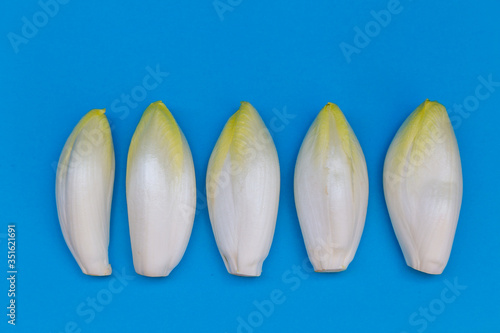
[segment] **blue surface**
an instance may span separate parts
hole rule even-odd
[[[106,4],[101,1],[71,1],[49,9],[53,16],[39,14],[43,9],[36,0],[3,3],[0,13],[0,59],[2,120],[0,124],[2,217],[0,221],[0,276],[7,276],[7,224],[17,224],[17,250],[16,327],[7,324],[7,281],[0,282],[0,332],[118,332],[122,331],[217,332],[498,332],[500,328],[500,277],[499,158],[500,84],[485,87],[481,80],[500,81],[499,1],[400,1],[372,0],[361,3],[330,1],[313,2],[221,0],[216,10],[212,0],[193,3],[154,1]],[[451,258],[444,274],[431,277],[407,268],[391,226],[382,191],[382,164],[389,144],[404,119],[426,98],[444,103],[454,123],[463,163],[464,193],[462,209]],[[261,278],[234,277],[228,274],[217,250],[203,197],[205,174],[209,156],[223,125],[244,99],[253,104],[271,129],[280,158],[282,182],[280,207],[274,241]],[[134,274],[128,231],[125,194],[126,155],[133,132],[147,104],[162,99],[176,117],[190,144],[195,162],[199,200],[193,232],[183,260],[168,278],[150,279]],[[335,274],[317,274],[295,268],[308,262],[294,206],[292,187],[294,165],[301,141],[317,113],[329,100],[340,105],[360,141],[367,160],[370,182],[370,198],[365,229],[356,257],[346,272]],[[89,109],[105,107],[112,126],[117,165],[111,220],[110,261],[116,275],[101,279],[83,275],[66,247],[58,223],[54,196],[55,166],[64,143],[76,123]],[[149,68],[164,72],[155,88],[147,91],[140,88]],[[374,12],[391,9],[391,17],[377,15],[384,25],[374,23]],[[120,98],[133,92],[139,100],[127,106]],[[295,116],[282,123],[272,119],[284,111]],[[456,282],[467,287],[449,294],[447,284]],[[358,31],[367,28],[369,35],[356,37]],[[116,272],[132,276],[117,281]],[[341,47],[355,52],[346,57]],[[94,310],[88,302],[99,298]],[[40,28],[29,29],[35,19]],[[453,300],[445,304],[442,293]]]

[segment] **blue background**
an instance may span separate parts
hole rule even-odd
[[[152,1],[134,2],[70,1],[46,15],[38,1],[4,2],[0,11],[0,61],[2,118],[0,122],[1,170],[0,268],[7,272],[5,235],[8,223],[17,225],[17,324],[14,330],[7,322],[7,281],[0,282],[0,331],[28,332],[95,332],[144,331],[237,332],[273,332],[366,332],[499,332],[500,292],[499,156],[500,86],[480,87],[481,100],[475,95],[482,78],[500,82],[499,1],[460,1],[402,0],[386,26],[374,25],[372,11],[378,12],[390,6],[387,0],[353,1],[224,1],[227,9],[220,16],[211,0],[194,2]],[[452,117],[462,157],[464,180],[463,204],[451,258],[444,274],[429,277],[407,267],[391,226],[382,191],[382,165],[388,146],[403,120],[426,98],[444,103]],[[295,116],[271,131],[280,157],[282,182],[278,221],[272,247],[260,278],[244,278],[228,275],[215,245],[204,198],[205,174],[209,156],[223,126],[242,100],[251,101],[269,127],[279,110]],[[293,273],[294,264],[300,266],[307,258],[294,206],[292,186],[294,165],[302,139],[319,110],[329,101],[339,104],[364,148],[370,179],[370,197],[365,229],[354,261],[345,272],[335,274]],[[146,106],[163,99],[185,133],[193,152],[199,193],[198,208],[191,239],[183,260],[168,278],[151,279],[136,275],[133,269],[126,209],[125,186],[126,155],[132,134]],[[54,196],[55,164],[70,131],[89,109],[105,107],[111,123],[116,155],[116,175],[111,218],[110,259],[114,271],[134,277],[122,284],[114,277],[98,278],[83,275],[66,247],[59,227]],[[150,66],[170,74],[131,107],[121,101],[122,94],[138,93]],[[447,283],[456,280],[467,288],[442,310],[439,299]],[[356,29],[368,28],[371,36],[347,59],[340,48],[341,42],[355,46]],[[259,314],[255,302],[269,300],[273,289],[284,293],[271,313]],[[411,315],[432,305],[439,314],[416,325],[410,321]],[[106,303],[96,311],[85,303],[96,296]],[[22,26],[35,20],[38,32],[30,31]],[[25,39],[20,44],[12,43],[13,34]],[[457,105],[467,106],[459,113]]]

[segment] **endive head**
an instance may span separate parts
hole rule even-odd
[[[309,258],[316,271],[323,272],[332,272],[345,270],[353,258],[357,249],[363,229],[365,220],[368,200],[368,179],[366,163],[361,147],[352,129],[338,106],[329,102],[320,112],[308,131],[300,149],[295,169],[294,186],[295,201],[300,224]]]
[[[408,117],[398,131],[389,148],[384,165],[384,193],[393,226],[407,263],[412,268],[431,274],[440,274],[446,265],[451,251],[462,199],[462,174],[459,150],[453,129],[444,106],[438,103],[426,100]]]
[[[196,184],[193,161],[187,140],[170,112],[162,102],[158,101],[150,105],[145,111],[134,134],[130,145],[127,164],[126,186],[128,215],[135,271],[139,274],[149,276],[167,276],[180,261],[186,249],[192,229],[196,205]]]
[[[274,144],[266,127],[256,110],[248,102],[242,102],[240,108],[227,122],[218,140],[210,158],[206,177],[208,206],[210,218],[217,245],[229,273],[244,276],[260,276],[263,262],[269,253],[274,233],[278,207],[280,178],[278,157]]]
[[[83,272],[90,275],[111,275],[111,268],[108,261],[109,227],[109,221],[113,188],[115,163],[113,146],[109,124],[104,114],[105,110],[96,110],[91,111],[84,116],[74,129],[65,144],[60,157],[56,177],[56,200],[60,224],[66,242],[70,250]]]

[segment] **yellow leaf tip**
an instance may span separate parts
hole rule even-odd
[[[426,99],[423,103],[423,105],[428,106],[442,106],[442,104],[437,101],[432,101],[428,99]]]
[[[172,118],[171,114],[169,110],[164,103],[160,100],[152,103],[149,105],[144,113],[153,114],[156,112],[159,112],[163,114],[170,120],[173,120],[169,118]]]
[[[258,114],[257,110],[248,102],[244,101],[242,101],[240,107],[236,113],[233,116],[246,114],[248,116],[253,116],[256,114]]]
[[[154,102],[149,105],[149,107],[156,107],[162,109],[167,109],[166,105],[160,100],[155,102]]]
[[[252,107],[251,103],[245,101],[241,101],[240,103],[240,107],[238,111],[242,110],[246,111],[245,110],[253,109],[253,105]]]
[[[88,113],[92,113],[96,115],[101,115],[105,114],[106,109],[104,108],[102,109],[93,109]]]
[[[328,102],[322,110],[322,111],[326,112],[331,113],[341,112],[340,108],[334,103]]]
[[[418,110],[419,108],[419,114],[420,112],[431,113],[446,113],[446,108],[440,103],[436,101],[431,101],[427,99],[416,109]]]

